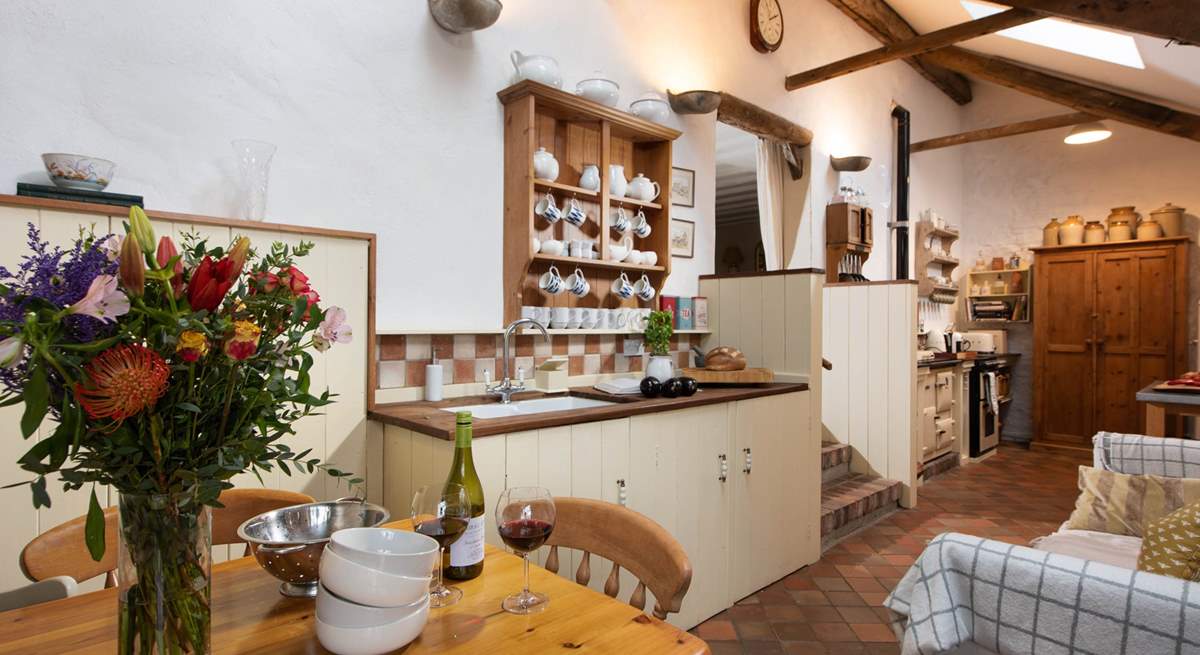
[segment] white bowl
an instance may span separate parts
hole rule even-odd
[[[653,122],[660,123],[665,123],[669,117],[671,109],[669,104],[661,95],[654,93],[647,93],[631,103],[629,109],[629,113]]]
[[[330,539],[330,547],[345,558],[372,569],[393,575],[413,578],[428,577],[438,560],[439,550],[437,542],[428,536],[411,531],[380,528],[353,528],[335,532]]]
[[[115,164],[111,161],[98,158],[66,153],[43,153],[42,157],[44,165],[51,180],[56,186],[66,188],[101,191],[111,182],[115,169]]]
[[[419,612],[429,604],[428,591],[414,602],[407,605],[395,607],[374,607],[354,602],[342,597],[331,591],[325,582],[319,584],[316,604],[316,617],[328,624],[345,628],[363,628],[387,625]]]
[[[619,99],[619,84],[605,77],[603,73],[597,71],[589,78],[579,81],[576,87],[576,94],[585,98],[610,107],[615,107]]]
[[[431,575],[420,577],[410,577],[389,574],[348,559],[330,547],[323,555],[320,565],[320,579],[330,591],[342,598],[358,604],[381,608],[389,608],[410,605],[428,594]]]
[[[395,621],[376,626],[360,627],[345,627],[330,623],[321,616],[319,608],[315,619],[317,636],[321,644],[328,650],[338,655],[380,655],[394,651],[408,644],[418,637],[426,624],[429,612],[429,602],[427,597],[421,606],[409,614]],[[321,597],[319,593],[318,603]]]

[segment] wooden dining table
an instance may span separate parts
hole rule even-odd
[[[686,631],[645,614],[636,608],[535,566],[530,566],[531,588],[549,595],[550,601],[545,612],[524,616],[509,614],[500,608],[503,597],[520,590],[523,582],[521,559],[494,546],[486,545],[483,575],[473,580],[452,583],[464,591],[463,599],[450,607],[431,610],[427,624],[418,639],[397,652],[407,655],[440,654],[467,654],[618,653],[622,655],[697,655],[710,652],[704,641]],[[252,557],[243,557],[213,566],[212,596],[213,608],[211,639],[213,653],[300,654],[329,653],[319,643],[314,628],[314,600],[284,597],[278,591],[279,581],[262,569]],[[0,613],[0,655],[18,654],[116,653],[118,590],[107,589]],[[409,528],[409,521],[399,521],[384,527]]]

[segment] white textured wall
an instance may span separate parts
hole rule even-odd
[[[951,148],[963,150],[963,237],[960,243],[964,266],[956,270],[956,277],[963,276],[982,249],[986,259],[1016,251],[1028,258],[1028,247],[1041,244],[1041,228],[1052,218],[1078,213],[1086,220],[1104,220],[1113,206],[1133,205],[1144,215],[1168,202],[1187,207],[1186,232],[1195,239],[1200,232],[1200,184],[1196,178],[1200,165],[1200,144],[1110,121],[1113,136],[1104,142],[1070,147],[1061,141],[1070,128],[1064,128]],[[1067,112],[1071,110],[992,85],[976,84],[976,101],[967,107],[964,129],[974,129]],[[1018,365],[1014,385],[1016,397],[1007,419],[1004,435],[1024,438],[1032,433],[1031,398],[1032,333],[1029,325],[1013,324],[1010,330],[1010,348],[1024,353]],[[1200,251],[1193,245],[1189,335],[1195,333],[1196,298],[1200,295]]]
[[[10,193],[16,180],[43,181],[38,154],[48,151],[80,152],[114,159],[120,165],[111,191],[142,193],[155,208],[220,215],[231,214],[234,167],[229,140],[248,136],[279,144],[271,176],[268,216],[277,221],[374,231],[380,235],[379,329],[493,329],[500,321],[502,113],[494,94],[510,82],[509,50],[546,53],[559,58],[568,87],[597,67],[622,83],[623,105],[647,89],[708,87],[728,90],[814,129],[811,207],[823,225],[823,208],[837,181],[826,164],[830,152],[868,153],[892,169],[890,103],[893,98],[913,109],[916,138],[958,129],[959,109],[903,63],[894,63],[791,94],[781,87],[785,75],[878,45],[823,0],[785,1],[787,32],[783,49],[766,57],[748,46],[745,3],[726,0],[507,0],[498,24],[474,35],[453,35],[435,27],[422,0],[364,0],[353,4],[298,1],[165,3],[142,0],[90,4],[61,0],[7,0],[0,7],[0,187]],[[712,270],[713,117],[704,115],[674,122],[687,133],[676,146],[676,164],[697,170],[697,208],[676,210],[675,214],[698,222],[696,259],[676,261],[667,293],[694,294],[697,274]],[[914,208],[931,205],[958,211],[960,154],[928,155],[914,167]],[[892,194],[882,177],[865,184],[875,197]],[[884,275],[883,256],[872,260],[868,275]],[[822,226],[812,233],[811,213],[801,227],[821,240]],[[806,250],[792,265],[820,264],[809,257]]]

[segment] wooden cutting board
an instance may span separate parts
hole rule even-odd
[[[700,384],[754,384],[769,383],[774,381],[774,375],[772,369],[762,368],[750,368],[734,371],[716,371],[699,368],[682,368],[682,375],[693,378]]]

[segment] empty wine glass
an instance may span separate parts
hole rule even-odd
[[[439,553],[436,583],[430,589],[430,607],[437,608],[454,604],[461,599],[463,592],[455,587],[448,587],[443,584],[442,571],[446,549],[464,533],[471,517],[471,505],[467,490],[461,485],[454,483],[442,485],[429,485],[421,487],[414,495],[411,511],[413,528],[417,532],[433,538],[439,544]]]
[[[551,534],[555,523],[556,513],[554,501],[548,490],[538,487],[516,487],[504,490],[498,501],[496,509],[496,520],[500,536],[507,545],[523,557],[524,587],[522,592],[508,596],[501,604],[505,611],[516,614],[531,614],[545,610],[549,600],[548,595],[529,591],[529,568],[528,555],[543,545]]]

